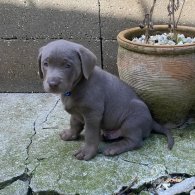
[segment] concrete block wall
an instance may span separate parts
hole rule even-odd
[[[37,64],[37,60],[38,48],[53,40],[62,38],[80,43],[92,50],[98,56],[98,64],[111,73],[118,75],[116,63],[117,51],[117,45],[116,36],[121,30],[136,26],[143,20],[145,14],[151,5],[153,0],[51,0],[0,0],[0,92],[42,92],[42,84],[37,73],[38,69]],[[195,1],[190,0],[186,0],[180,24],[195,26]],[[158,0],[154,13],[154,23],[167,23],[168,19],[166,7],[168,0]]]

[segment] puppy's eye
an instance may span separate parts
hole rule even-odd
[[[48,62],[44,62],[43,65],[46,67],[48,67]]]
[[[71,67],[71,63],[68,63],[70,62],[66,59],[63,59],[62,66],[66,68],[70,68]]]
[[[65,68],[70,68],[72,66],[69,64],[65,64]]]

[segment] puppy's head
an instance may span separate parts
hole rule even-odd
[[[79,81],[83,76],[86,80],[89,78],[96,64],[96,56],[90,51],[86,48],[81,45],[71,42],[63,40],[58,40],[49,43],[41,48],[40,47],[38,59],[39,65],[39,74],[43,81],[44,90],[47,92],[58,93],[70,92]]]

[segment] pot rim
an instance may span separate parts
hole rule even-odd
[[[130,28],[122,31],[118,34],[117,39],[119,46],[120,46],[128,50],[134,51],[139,53],[143,53],[161,55],[171,55],[178,54],[195,53],[195,43],[193,43],[182,45],[154,45],[148,44],[142,43],[144,44],[134,42],[127,38],[129,37],[138,36],[142,34],[144,34],[145,30],[138,27],[133,27],[135,28]],[[195,27],[183,26],[178,26],[177,28],[177,32],[194,37],[195,37]],[[157,31],[167,32],[169,31],[168,26],[169,25],[154,25],[154,30]]]

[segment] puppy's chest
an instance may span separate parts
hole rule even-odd
[[[73,98],[69,97],[64,97],[63,96],[62,101],[64,105],[65,110],[69,113],[72,114],[76,113],[77,111],[77,103]]]

